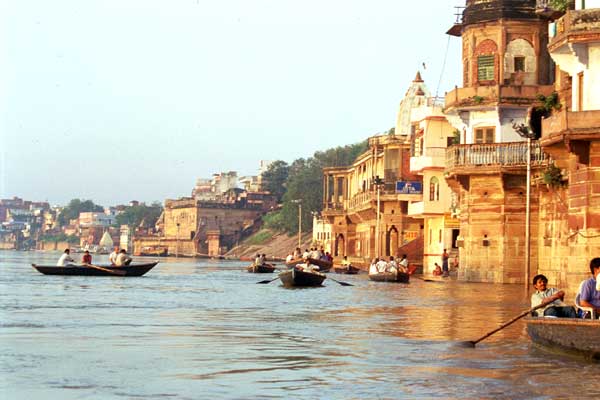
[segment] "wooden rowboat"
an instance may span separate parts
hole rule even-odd
[[[360,269],[351,265],[347,265],[345,266],[335,266],[334,268],[334,272],[340,274],[358,274],[360,271]]]
[[[293,268],[279,273],[279,278],[285,287],[312,287],[321,286],[323,281],[326,279],[326,275],[322,273],[315,271],[310,272],[302,270],[298,268]]]
[[[276,268],[274,265],[266,263],[258,266],[253,263],[246,267],[247,272],[252,273],[272,273],[274,272]]]
[[[369,279],[373,281],[382,282],[390,282],[405,283],[409,283],[409,279],[410,275],[407,273],[400,272],[396,273],[388,272],[383,272],[381,273],[373,274],[369,274]]]
[[[322,272],[328,272],[331,268],[333,266],[333,262],[328,261],[320,259],[316,259],[308,257],[308,261],[310,264],[319,266],[319,271]],[[298,258],[285,263],[288,268],[293,268],[298,264],[304,263],[304,259],[300,258]]]
[[[91,276],[114,276],[137,277],[142,276],[158,264],[158,262],[150,262],[152,263],[134,264],[123,266],[95,265],[90,266],[80,265],[56,266],[41,265],[31,264],[35,269],[41,273],[47,275],[68,275]]]
[[[600,361],[600,320],[596,320],[568,318],[528,317],[525,320],[527,324],[527,331],[532,341],[538,345],[566,352],[583,356],[589,359]]]
[[[166,257],[168,254],[168,248],[164,246],[147,246],[142,248],[139,255],[141,256],[160,257]]]

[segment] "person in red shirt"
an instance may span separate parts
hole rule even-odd
[[[82,264],[91,264],[92,262],[92,257],[90,253],[86,250],[84,253],[82,260]]]

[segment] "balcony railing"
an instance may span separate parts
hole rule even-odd
[[[591,9],[577,10],[570,10],[562,17],[556,21],[550,29],[551,39],[549,43],[549,48],[551,51],[556,50],[555,46],[560,45],[567,36],[570,42],[573,39],[577,39],[577,42],[580,42],[589,40],[596,41],[595,34],[600,33],[600,10],[596,8]]]
[[[539,94],[548,95],[554,91],[554,86],[550,85],[535,85],[531,86],[523,85],[492,85],[490,86],[477,86],[461,88],[456,88],[446,94],[445,99],[446,108],[459,107],[474,107],[491,103],[530,104],[532,100],[536,99]]]
[[[484,166],[498,166],[502,167],[519,166],[527,166],[527,142],[511,142],[509,143],[477,144],[467,145],[454,145],[447,149],[446,158],[446,169],[449,170],[459,167]],[[542,151],[539,142],[532,140],[531,147],[531,157],[532,165],[541,165],[548,161],[549,156]]]
[[[562,134],[569,132],[600,131],[600,110],[583,111],[573,112],[563,110],[559,112],[554,112],[552,116],[542,120],[542,139],[550,138],[555,135]]]

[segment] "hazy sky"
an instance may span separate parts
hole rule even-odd
[[[465,1],[425,0],[417,2],[397,0],[0,0],[0,198],[16,196],[31,200],[47,200],[54,204],[64,204],[73,198],[91,199],[104,206],[135,200],[150,201],[189,196],[197,178],[235,169],[241,175],[257,174],[260,159],[292,161],[328,148],[353,143],[394,126],[398,104],[419,68],[431,92],[435,93],[441,76],[440,95],[460,83],[460,38],[451,38],[444,75],[441,71],[448,40],[446,31],[454,21],[455,6]]]

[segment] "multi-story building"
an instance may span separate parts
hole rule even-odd
[[[412,130],[411,145],[410,172],[422,176],[423,186],[423,201],[409,203],[408,216],[415,218],[422,218],[424,226],[423,251],[423,269],[425,273],[435,270],[435,263],[442,265],[441,259],[444,249],[447,249],[452,259],[456,258],[458,251],[456,244],[459,233],[459,222],[457,218],[457,204],[456,195],[451,191],[444,178],[445,159],[447,147],[457,140],[453,127],[447,121],[442,111],[443,102],[432,99],[427,104],[413,109],[411,121]]]
[[[416,75],[400,105],[396,126],[393,132],[370,137],[368,150],[357,158],[352,165],[345,167],[324,168],[323,188],[324,197],[321,218],[317,219],[313,236],[317,238],[318,243],[331,250],[332,256],[341,258],[346,255],[356,264],[366,265],[372,258],[379,256],[387,257],[408,254],[411,262],[421,263],[423,251],[422,246],[422,219],[409,217],[407,214],[410,202],[418,202],[422,200],[422,181],[421,177],[411,173],[409,168],[411,149],[410,135],[413,129],[411,122],[413,109],[428,103],[428,91],[420,75]]]
[[[538,254],[534,245],[528,254],[526,221],[527,173],[527,141],[518,134],[513,126],[527,123],[528,111],[536,102],[539,95],[550,96],[553,91],[553,69],[547,49],[548,39],[548,26],[546,17],[536,14],[536,0],[467,0],[461,19],[448,33],[462,38],[463,86],[445,94],[445,115],[459,133],[460,143],[447,149],[445,175],[448,183],[459,198],[460,238],[459,280],[506,283],[522,283],[529,280],[527,261],[536,266]],[[537,191],[534,186],[531,196],[531,238],[537,235]],[[547,161],[535,139],[530,147],[534,168]]]
[[[538,235],[539,271],[545,274],[560,287],[576,290],[580,281],[589,275],[588,265],[591,258],[597,257],[600,246],[600,0],[586,0],[585,2],[577,1],[577,9],[569,11],[550,25],[551,36],[548,49],[557,67],[557,90],[560,95],[561,108],[556,107],[549,118],[543,120],[541,144],[544,151],[552,155],[554,166],[541,172],[542,182],[540,186],[540,208],[539,221],[541,228]]]

